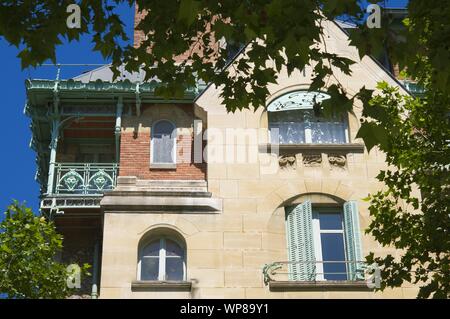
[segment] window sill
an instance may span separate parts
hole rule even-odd
[[[175,170],[176,168],[176,164],[168,163],[150,163],[150,169],[167,170]]]
[[[366,281],[269,281],[269,287],[270,291],[334,291],[368,291],[373,289],[368,287]]]
[[[191,292],[192,282],[188,281],[133,281],[131,284],[131,289],[134,291],[186,291]]]
[[[321,151],[325,152],[336,151],[350,153],[364,153],[364,145],[358,143],[336,144],[278,144],[275,148],[275,144],[259,144],[259,152],[271,152],[273,147],[275,150],[277,146],[280,151]]]

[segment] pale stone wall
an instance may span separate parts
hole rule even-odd
[[[234,144],[235,149],[256,151],[256,161],[252,163],[208,163],[207,174],[208,190],[213,196],[223,200],[223,211],[217,214],[159,213],[144,212],[140,213],[105,213],[101,289],[102,298],[319,298],[411,298],[416,296],[417,288],[405,287],[380,293],[369,291],[326,291],[272,292],[263,284],[262,269],[265,264],[288,259],[285,229],[284,205],[297,202],[302,195],[314,193],[318,201],[326,201],[326,194],[335,197],[342,201],[358,200],[364,256],[370,251],[381,254],[397,253],[393,250],[381,246],[363,232],[370,222],[367,203],[361,199],[383,187],[375,178],[379,171],[386,168],[383,154],[374,148],[369,154],[365,148],[362,152],[347,151],[345,168],[337,168],[330,165],[328,157],[339,151],[330,150],[320,151],[322,162],[316,166],[308,166],[303,163],[303,157],[311,151],[296,152],[296,163],[291,167],[282,169],[278,168],[278,157],[264,152],[258,152],[258,144],[268,141],[263,137],[258,141],[241,141]],[[132,292],[131,282],[137,278],[138,243],[144,234],[155,227],[168,227],[177,231],[184,237],[187,247],[187,280],[196,279],[191,292]],[[267,130],[267,117],[264,110],[227,113],[219,98],[219,91],[212,86],[197,101],[197,106],[207,112],[207,129],[224,130],[228,128],[242,128]],[[358,60],[350,77],[337,72],[336,76],[346,85],[350,92],[356,92],[362,85],[374,90],[377,81],[385,80],[392,85],[398,85],[369,58],[357,59],[357,53],[348,48],[346,36],[336,27],[330,24],[329,31],[332,36],[327,47]],[[278,84],[270,86],[271,100],[291,90],[306,88],[310,80],[310,70],[287,77],[286,71],[280,74]],[[355,139],[361,113],[361,105],[355,105],[354,112],[349,116],[350,143],[363,143]],[[208,136],[208,156],[220,149],[224,149],[228,142]],[[275,173],[267,174],[265,169],[271,165],[278,169]]]

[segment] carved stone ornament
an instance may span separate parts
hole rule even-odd
[[[303,157],[303,164],[306,166],[320,166],[322,162],[322,158],[321,154],[304,154]]]
[[[329,155],[328,158],[328,160],[331,166],[339,167],[340,168],[344,168],[346,164],[346,156],[344,155]]]
[[[287,168],[290,167],[295,168],[296,160],[296,159],[295,155],[291,155],[289,156],[281,156],[279,159],[279,166],[283,168]]]

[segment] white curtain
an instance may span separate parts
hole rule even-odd
[[[269,128],[271,132],[271,142],[283,144],[300,144],[304,143],[323,144],[342,144],[347,142],[346,137],[346,122],[342,120],[316,117],[312,110],[295,110],[291,111],[269,112]],[[278,129],[278,135],[274,133]]]

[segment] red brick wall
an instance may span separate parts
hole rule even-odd
[[[166,170],[168,169],[156,169],[150,168],[150,152],[151,138],[150,133],[144,132],[139,132],[136,137],[133,132],[122,132],[121,138],[120,155],[120,167],[119,176],[135,176],[140,179],[173,180],[206,180],[206,163],[193,164],[193,135],[181,135],[177,136],[177,154],[176,152],[177,162],[176,169]]]
[[[139,6],[135,5],[135,9],[134,26],[134,47],[139,47],[141,42],[145,39],[145,36],[143,32],[138,30],[136,30],[136,27],[140,21],[142,16],[146,14],[138,11],[138,7]]]
[[[192,39],[192,47],[183,54],[173,57],[175,62],[182,62],[186,60],[191,57],[194,53],[203,58],[203,49],[202,42],[199,38],[197,39]],[[142,31],[137,29],[137,26],[142,18],[146,16],[148,12],[142,11],[138,11],[138,7],[139,6],[135,5],[134,30],[134,47],[138,48],[145,39],[145,35]],[[211,35],[210,42],[210,47],[217,51],[217,46],[213,37]],[[210,62],[212,57],[205,56],[205,62]],[[205,30],[209,30],[209,26],[207,25]]]

